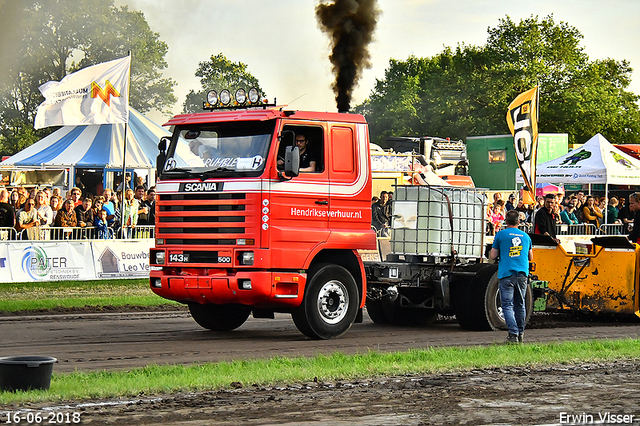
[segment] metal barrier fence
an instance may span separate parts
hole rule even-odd
[[[517,228],[527,233],[532,233],[533,231],[533,225],[530,223],[520,223]]]
[[[556,235],[594,235],[601,234],[600,230],[594,225],[586,223],[580,224],[556,224]]]
[[[0,227],[0,240],[16,240],[18,235],[17,231],[13,228]]]
[[[601,224],[600,229],[604,235],[628,235],[629,233],[625,224]]]
[[[19,232],[12,228],[0,227],[0,240],[44,240],[63,241],[109,239],[135,239],[154,238],[155,232],[155,226],[138,226],[134,227],[125,227],[124,232],[120,229],[108,228],[106,232],[101,232],[98,228],[92,227],[80,228],[82,227],[35,227],[23,230]]]

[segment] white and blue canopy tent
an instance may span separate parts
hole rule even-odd
[[[538,165],[536,169],[536,182],[541,183],[564,184],[585,184],[589,186],[588,193],[591,193],[591,184],[604,184],[606,197],[609,193],[609,185],[640,185],[640,161],[613,146],[605,137],[598,133],[581,146],[557,158]],[[521,172],[516,170],[516,183],[523,183]]]
[[[603,184],[607,187],[612,184],[621,185],[638,185],[640,181],[640,161],[613,146],[602,134],[596,134],[581,146],[557,158],[538,165],[536,169],[536,182],[541,183],[566,184]],[[516,174],[516,182],[523,183],[522,175],[517,169]]]
[[[67,170],[71,179],[68,179],[68,189],[73,186],[77,169],[95,169],[104,171],[104,186],[113,187],[110,171],[121,171],[123,163],[125,124],[104,124],[95,125],[63,126],[58,130],[0,163],[0,170]],[[162,136],[170,136],[169,132],[130,107],[129,124],[127,135],[126,158],[127,171],[137,170],[150,177],[155,176],[156,158],[158,153],[157,144]],[[187,165],[193,156],[186,141],[179,145],[176,160],[178,167]]]

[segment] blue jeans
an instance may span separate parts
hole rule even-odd
[[[523,272],[499,279],[499,285],[501,305],[507,328],[510,334],[518,335],[523,333],[525,327],[526,313],[525,300],[528,282],[528,278]]]

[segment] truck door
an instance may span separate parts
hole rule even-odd
[[[329,162],[327,166],[329,170],[331,204],[329,214],[329,228],[335,231],[354,229],[370,229],[371,215],[371,183],[367,173],[368,169],[369,153],[368,139],[365,126],[345,124],[331,126],[330,130],[329,147]]]
[[[297,140],[306,139],[306,145],[305,150],[307,157],[304,162],[301,154],[301,166],[308,165],[309,160],[315,160],[315,171],[301,171],[299,175],[290,180],[272,179],[270,183],[270,222],[273,259],[278,256],[277,252],[281,249],[281,255],[291,267],[300,267],[301,259],[292,259],[298,254],[305,259],[314,247],[327,240],[329,232],[328,228],[329,212],[329,184],[328,171],[326,166],[325,131],[323,126],[284,125],[283,130],[290,130],[294,132]],[[283,157],[284,147],[278,147],[279,157]],[[300,147],[303,143],[297,142]],[[273,167],[278,168],[274,162]]]

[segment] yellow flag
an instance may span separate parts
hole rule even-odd
[[[509,128],[514,138],[514,143],[517,162],[527,188],[535,197],[536,156],[538,139],[538,86],[521,94],[509,105],[506,117]]]

